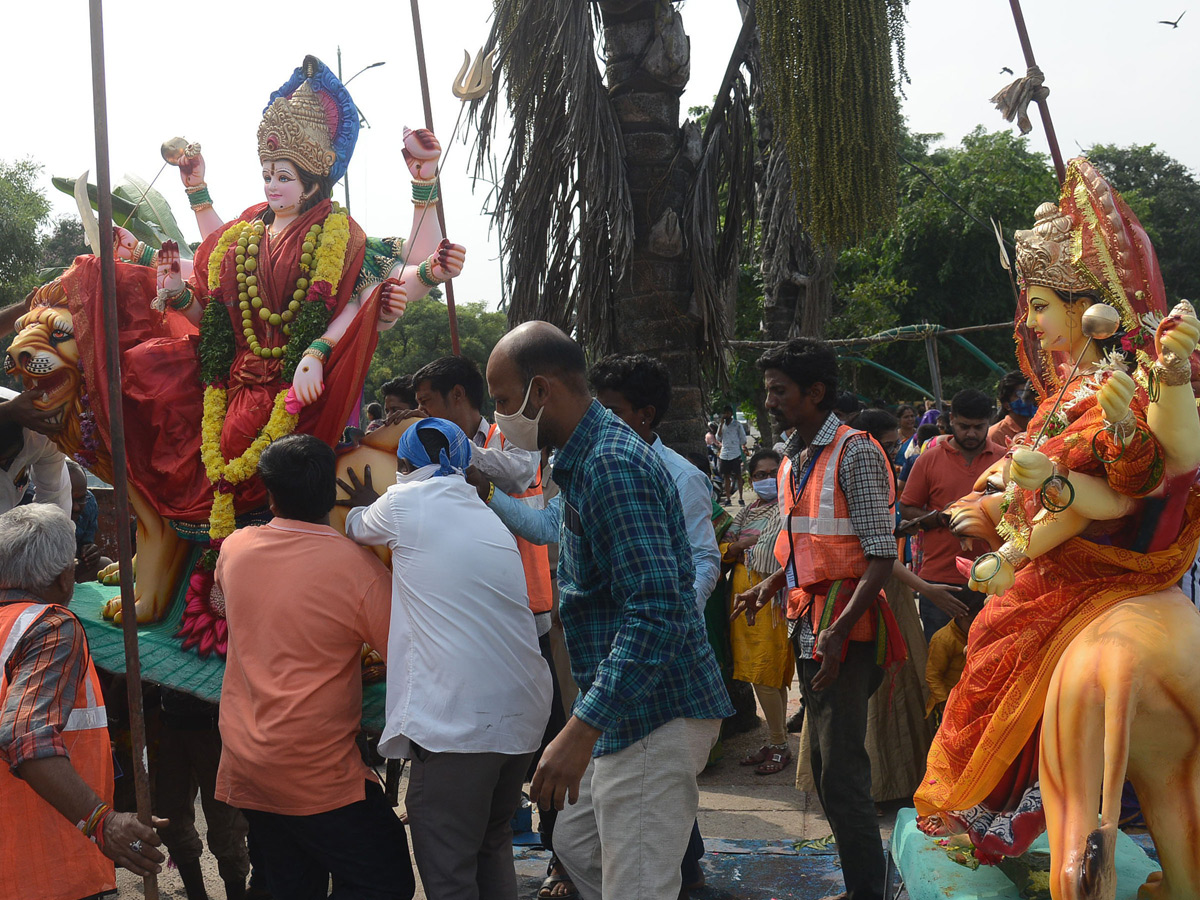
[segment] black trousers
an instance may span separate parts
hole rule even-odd
[[[552,684],[552,704],[549,718],[544,733],[541,745],[531,761],[525,780],[531,781],[542,753],[552,740],[559,734],[566,723],[566,715],[564,710],[561,689],[554,663],[550,633],[539,636],[539,649],[549,668]],[[539,809],[539,830],[543,847],[553,853],[553,831],[558,811],[552,806],[547,809]]]
[[[868,701],[882,682],[882,670],[875,662],[875,642],[851,641],[835,682],[821,691],[812,690],[811,683],[821,668],[818,661],[800,658],[798,651],[799,630],[793,638],[805,711],[811,725],[810,760],[818,796],[838,847],[848,900],[883,900],[885,889],[885,859],[871,789],[871,763],[865,747]]]
[[[326,898],[329,878],[333,879],[333,896],[337,900],[411,900],[416,889],[404,827],[375,782],[366,782],[366,799],[337,809],[308,816],[293,816],[244,809],[254,847],[257,867],[260,858],[269,891],[274,898],[293,900],[314,900]]]

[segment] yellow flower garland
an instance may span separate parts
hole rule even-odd
[[[237,459],[226,461],[221,450],[220,442],[227,411],[227,390],[215,385],[206,385],[203,404],[201,456],[208,479],[215,487],[209,522],[210,539],[219,540],[233,533],[236,527],[232,488],[248,479],[255,473],[261,454],[271,442],[292,433],[298,423],[299,415],[286,412],[285,403],[290,386],[275,395],[272,412],[266,424],[248,448]],[[330,296],[335,295],[342,275],[350,234],[348,217],[336,204],[323,223],[321,238],[314,256],[313,282],[326,281],[330,286]],[[208,285],[211,292],[220,286],[220,270],[224,257],[251,223],[239,220],[223,232],[208,259]]]
[[[225,462],[220,446],[220,441],[227,408],[227,393],[225,389],[210,385],[205,387],[201,453],[207,476],[216,487],[210,519],[210,537],[215,541],[227,536],[235,531],[235,518],[232,488],[245,481],[255,473],[261,454],[272,442],[293,432],[300,416],[286,412],[285,403],[288,387],[276,393],[270,419],[249,447],[238,458]],[[222,482],[231,489],[222,491]]]

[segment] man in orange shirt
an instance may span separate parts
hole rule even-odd
[[[1004,455],[1005,449],[989,440],[987,436],[993,401],[985,394],[976,390],[962,390],[952,398],[950,418],[951,436],[936,443],[918,457],[905,484],[900,503],[901,515],[910,525],[922,529],[923,556],[917,573],[928,582],[962,586],[959,598],[967,602],[966,578],[957,567],[956,558],[964,553],[959,539],[949,531],[947,518],[943,512],[949,505],[971,492],[980,475]],[[940,629],[950,622],[950,616],[923,596],[920,600],[920,613],[927,641]]]
[[[240,529],[224,541],[216,571],[216,583],[225,595],[229,642],[219,715],[223,752],[217,779],[216,798],[244,811],[272,896],[300,900],[325,897],[330,874],[336,895],[410,900],[415,888],[405,832],[356,746],[362,703],[360,660],[364,641],[386,656],[391,600],[391,575],[370,552],[333,530],[327,522],[335,501],[335,459],[331,448],[310,435],[293,435],[274,442],[263,452],[258,468],[275,518],[265,526]]]

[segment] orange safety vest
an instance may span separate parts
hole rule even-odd
[[[526,579],[530,609],[535,614],[550,612],[553,604],[548,549],[545,545],[536,545],[519,536],[515,536],[523,564]],[[509,495],[536,509],[545,509],[545,503],[542,484],[542,469],[540,461],[534,483],[522,493]],[[497,447],[502,450],[507,442],[494,422],[490,427],[484,444],[485,448]]]
[[[868,562],[852,523],[847,499],[839,484],[838,473],[848,441],[864,432],[840,425],[830,445],[823,447],[797,479],[789,457],[784,457],[778,477],[781,520],[783,525],[775,546],[776,559],[787,571],[789,592],[788,617],[794,619],[807,609],[815,635],[828,624],[832,615],[848,602],[854,591],[839,583],[858,580],[866,570]],[[877,615],[864,614],[852,627],[848,640],[875,641],[883,632],[878,625],[889,625],[890,608],[883,602]],[[895,507],[894,485],[889,485],[889,506]],[[832,595],[839,609],[825,603]]]
[[[70,822],[5,765],[0,765],[0,900],[73,900],[116,889],[114,864]],[[89,653],[84,674],[62,733],[72,766],[101,799],[110,804],[113,798],[113,768],[106,714],[100,684]],[[20,602],[0,606],[0,707],[9,688],[5,668],[20,638],[52,605]]]

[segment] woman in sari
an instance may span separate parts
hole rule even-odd
[[[1196,344],[1195,316],[1175,314],[1160,323],[1166,298],[1151,243],[1127,205],[1085,159],[1070,164],[1059,205],[1042,204],[1033,229],[1017,233],[1017,265],[1022,289],[1016,318],[1017,355],[1042,400],[1009,464],[998,534],[1006,543],[976,563],[970,586],[993,595],[971,628],[963,677],[950,695],[916,799],[920,827],[929,834],[968,832],[980,860],[1021,855],[1046,826],[1038,780],[1039,729],[1051,675],[1065,648],[1087,623],[1125,599],[1162,590],[1176,583],[1191,562],[1200,536],[1200,495],[1190,488],[1195,474],[1195,410],[1188,383],[1188,358]],[[1084,312],[1100,299],[1116,309],[1123,329],[1107,342],[1091,342],[1084,333]]]
[[[783,591],[751,626],[742,615],[733,619],[729,627],[733,658],[733,679],[751,684],[766,721],[769,733],[768,743],[739,762],[744,766],[754,766],[757,775],[771,775],[782,771],[791,761],[786,729],[787,694],[794,675],[794,660],[788,636],[785,595]],[[759,450],[751,456],[748,469],[756,499],[740,511],[721,541],[722,561],[730,567],[730,597],[735,597],[770,575],[777,567],[773,549],[781,528],[775,476],[782,458],[773,450]]]

